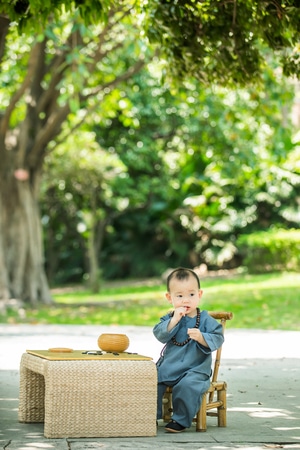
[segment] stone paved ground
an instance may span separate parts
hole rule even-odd
[[[125,332],[130,338],[131,344],[129,350],[151,356],[156,360],[162,347],[154,340],[150,327],[140,327],[52,326],[8,325],[0,325],[0,448],[8,450],[39,450],[43,449],[76,450],[106,449],[113,450],[130,449],[205,450],[241,449],[250,450],[258,450],[274,448],[300,449],[300,332],[245,330],[227,329],[220,376],[228,382],[228,427],[218,429],[215,418],[208,418],[208,429],[206,433],[197,433],[194,427],[180,434],[165,433],[163,422],[159,423],[157,437],[131,438],[48,439],[43,437],[43,424],[20,424],[17,419],[18,405],[19,374],[18,369],[21,355],[27,349],[63,346],[78,348],[94,349],[97,337],[103,332]]]

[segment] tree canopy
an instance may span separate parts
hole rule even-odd
[[[236,84],[243,85],[259,81],[265,66],[269,64],[267,49],[271,50],[278,58],[284,74],[288,76],[295,75],[300,76],[300,4],[298,0],[204,0],[200,1],[190,0],[158,0],[119,2],[111,0],[63,0],[50,1],[38,0],[16,0],[11,2],[1,1],[0,8],[1,34],[0,53],[3,46],[3,39],[9,21],[15,21],[20,30],[33,29],[38,30],[51,18],[58,19],[62,12],[77,9],[87,24],[107,20],[109,11],[118,3],[131,3],[137,11],[141,13],[140,24],[142,32],[146,33],[151,43],[158,45],[162,56],[166,62],[166,73],[175,81],[181,80],[188,76],[193,76],[203,83]]]
[[[170,63],[171,72],[175,78],[183,79],[187,74],[192,75],[205,83],[216,82],[223,84],[233,83],[243,85],[259,80],[264,68],[268,63],[266,49],[270,49],[279,57],[285,75],[300,74],[300,5],[298,1],[260,0],[233,0],[229,1],[219,0],[208,0],[198,1],[190,0],[167,1],[153,0],[148,3],[149,7],[148,34],[151,40],[159,42]]]

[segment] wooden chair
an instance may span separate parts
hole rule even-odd
[[[221,361],[222,346],[216,352],[210,386],[208,390],[203,396],[200,408],[196,416],[193,421],[196,422],[196,431],[205,432],[207,428],[206,420],[207,416],[212,416],[217,417],[219,427],[226,427],[226,415],[227,411],[226,398],[227,385],[225,381],[218,381],[218,374]],[[168,387],[163,399],[163,420],[168,423],[171,418],[172,412],[172,388]],[[221,312],[209,311],[210,315],[221,323],[223,328],[223,334],[225,331],[226,321],[233,319],[233,314],[230,312]]]

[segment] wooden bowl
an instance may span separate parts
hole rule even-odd
[[[126,334],[104,333],[98,337],[98,345],[101,350],[108,352],[116,352],[120,353],[125,351],[129,346],[129,339]]]

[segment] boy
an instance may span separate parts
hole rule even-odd
[[[157,363],[158,375],[158,396],[157,419],[162,418],[162,399],[167,386],[172,386],[173,411],[172,420],[166,425],[165,430],[169,432],[180,432],[191,426],[193,419],[200,407],[202,396],[210,386],[210,382],[212,358],[211,354],[221,346],[224,340],[221,324],[210,316],[207,311],[200,311],[198,305],[203,293],[200,287],[200,282],[196,273],[192,270],[184,268],[177,268],[168,275],[167,282],[167,290],[166,297],[169,303],[173,305],[174,311],[162,317],[159,323],[154,326],[153,331],[155,337],[161,342],[166,344],[162,351],[161,357]]]

